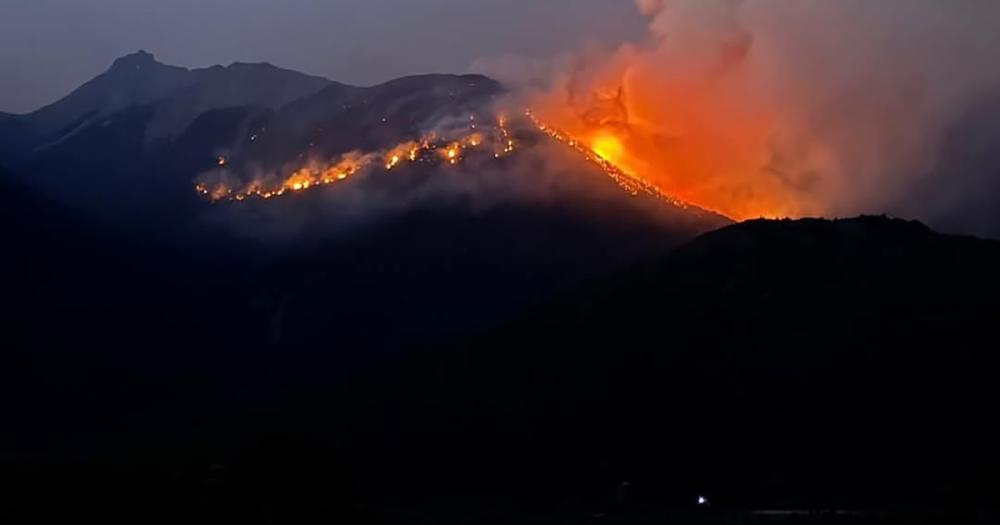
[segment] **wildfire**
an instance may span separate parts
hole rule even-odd
[[[406,142],[391,148],[383,154],[385,169],[390,171],[404,161],[415,162],[423,151],[429,148],[429,141],[425,140],[418,142]]]
[[[619,162],[624,148],[618,138],[611,135],[600,135],[592,141],[592,149],[596,155],[609,162],[614,163]]]
[[[196,192],[212,202],[227,201],[243,201],[249,199],[270,199],[344,181],[379,162],[387,173],[405,164],[442,162],[448,165],[458,165],[465,157],[464,152],[493,143],[493,158],[498,159],[515,151],[516,143],[514,135],[508,128],[506,117],[500,117],[490,133],[475,130],[475,119],[470,117],[470,134],[457,139],[447,140],[431,135],[415,141],[408,141],[379,152],[364,154],[348,154],[336,161],[325,165],[312,164],[298,169],[276,181],[255,180],[241,187],[233,187],[223,182],[213,184],[198,182],[195,186]],[[585,142],[544,123],[529,111],[524,114],[539,132],[569,147],[597,166],[624,191],[634,196],[641,194],[651,195],[686,209],[688,204],[667,194],[654,184],[617,164],[624,155],[624,145],[618,137],[607,133],[600,133]],[[224,166],[229,162],[218,164]]]
[[[252,198],[269,199],[343,181],[364,170],[380,159],[385,171],[392,171],[402,164],[431,163],[436,156],[449,165],[456,165],[463,160],[465,150],[478,148],[489,141],[494,142],[497,153],[493,156],[499,158],[501,152],[508,153],[513,151],[513,140],[504,120],[500,119],[490,135],[476,130],[475,117],[470,117],[470,133],[458,139],[443,140],[432,134],[419,140],[405,142],[379,152],[347,155],[335,162],[324,165],[311,165],[297,169],[283,178],[275,181],[255,180],[241,187],[235,188],[223,181],[214,183],[198,182],[195,186],[195,191],[210,201],[242,201]],[[229,163],[222,162],[220,157],[219,168]]]
[[[477,131],[470,124],[470,132],[461,138],[445,140],[432,134],[416,141],[408,141],[384,150],[366,154],[352,153],[326,165],[312,164],[299,168],[281,179],[269,181],[258,179],[237,188],[223,182],[214,183],[198,182],[195,186],[196,192],[211,202],[228,201],[242,201],[250,199],[270,199],[344,181],[380,162],[386,173],[406,164],[441,162],[451,166],[457,165],[465,159],[465,151],[493,144],[493,158],[498,159],[514,152],[516,148],[515,137],[508,127],[506,118],[501,116],[489,132]],[[567,146],[598,167],[624,191],[633,196],[643,194],[653,196],[682,208],[689,208],[689,204],[668,194],[651,182],[637,175],[619,164],[625,153],[624,143],[611,133],[597,133],[588,140],[581,140],[543,122],[530,111],[526,111],[525,115],[538,131],[556,141]],[[224,167],[229,165],[228,161],[218,165]]]
[[[540,132],[580,153],[585,159],[595,164],[623,190],[636,197],[641,193],[659,198],[681,208],[689,208],[689,204],[668,194],[651,182],[619,166],[614,162],[623,155],[624,147],[618,138],[607,134],[599,135],[593,139],[590,146],[585,145],[582,141],[558,129],[547,125],[529,111],[525,114]]]
[[[503,153],[512,153],[514,150],[514,142],[506,126],[506,121],[505,117],[499,117],[499,126],[501,134],[502,141],[504,146]],[[495,156],[499,157],[500,153]]]

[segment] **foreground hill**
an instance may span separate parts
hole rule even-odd
[[[363,421],[378,428],[371,435],[399,435],[385,464],[383,448],[365,460],[382,465],[407,465],[406,472],[438,472],[442,478],[570,493],[626,480],[645,497],[662,500],[707,491],[734,505],[862,505],[901,501],[973,504],[990,500],[996,486],[997,432],[987,416],[996,397],[1000,358],[995,350],[995,320],[1000,312],[1000,242],[938,235],[921,224],[875,217],[845,220],[751,221],[707,234],[656,262],[599,282],[538,309],[507,328],[432,357],[424,356],[380,389],[389,389],[385,404],[360,415]],[[523,471],[533,471],[532,482],[519,477]]]
[[[21,328],[36,344],[14,347],[15,371],[3,383],[22,403],[8,414],[6,472],[19,476],[18,495],[43,487],[77,495],[83,508],[124,513],[199,493],[200,506],[170,512],[217,512],[254,521],[347,517],[360,522],[394,522],[413,515],[456,523],[506,518],[579,521],[610,515],[626,523],[668,519],[668,508],[687,506],[694,494],[707,493],[721,508],[877,508],[900,503],[949,509],[949,522],[995,500],[996,432],[990,419],[999,363],[992,345],[999,287],[1000,243],[939,235],[916,223],[879,218],[848,220],[757,221],[731,226],[701,237],[652,263],[596,281],[535,307],[514,323],[363,369],[331,366],[331,357],[346,350],[350,326],[332,320],[351,311],[334,306],[347,288],[323,276],[323,257],[256,262],[260,281],[244,281],[234,258],[217,266],[225,277],[188,288],[207,267],[154,256],[170,270],[149,263],[150,252],[110,267],[111,297],[100,301],[94,314],[21,311]],[[454,292],[433,286],[413,292],[421,309],[461,318],[455,304],[435,311],[433,295]],[[281,290],[283,316],[265,315],[268,294],[244,295],[262,282]],[[318,329],[283,341],[281,325]],[[393,326],[393,314],[376,317],[367,334]],[[70,472],[87,478],[86,491],[73,484]],[[99,461],[69,467],[68,456]],[[364,287],[400,286],[393,278]],[[487,290],[481,306],[496,296],[500,287]],[[145,305],[136,299],[149,293],[157,299]],[[868,517],[845,522],[884,522]]]

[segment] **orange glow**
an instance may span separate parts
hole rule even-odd
[[[666,193],[653,183],[628,171],[614,162],[606,158],[607,152],[602,155],[592,148],[586,146],[582,142],[563,131],[545,124],[529,111],[525,114],[534,124],[539,131],[553,139],[570,147],[581,155],[587,160],[595,164],[624,191],[634,196],[644,194],[661,199],[681,208],[688,208],[689,204]],[[594,141],[598,143],[621,144],[615,137],[611,137],[605,141]]]
[[[466,161],[467,157],[482,157],[498,159],[515,151],[516,143],[514,134],[507,126],[508,120],[501,117],[489,132],[482,131],[449,140],[443,140],[433,135],[419,140],[405,142],[381,151],[366,154],[352,153],[324,165],[314,163],[298,168],[282,179],[270,178],[257,178],[238,189],[223,181],[212,185],[201,180],[195,184],[195,192],[211,201],[242,201],[253,198],[265,200],[293,193],[300,193],[315,187],[342,182],[363,171],[380,165],[388,172],[406,164],[441,162],[452,167]],[[652,182],[637,175],[629,163],[630,157],[626,140],[611,129],[602,129],[588,135],[591,139],[583,141],[561,130],[548,126],[528,111],[526,123],[532,123],[539,132],[571,148],[585,159],[598,167],[624,191],[632,195],[646,194],[665,200],[677,206],[688,207],[685,202],[665,192]],[[487,144],[484,152],[480,147]]]
[[[282,179],[271,176],[254,179],[239,189],[235,189],[226,182],[209,183],[199,180],[195,185],[195,192],[212,202],[223,201],[243,201],[250,198],[269,199],[291,193],[297,193],[320,186],[341,182],[379,162],[386,171],[391,171],[406,163],[430,163],[433,155],[439,155],[442,162],[455,166],[464,160],[463,152],[480,146],[488,142],[495,145],[506,144],[505,153],[513,150],[513,140],[504,125],[499,124],[490,132],[471,132],[465,136],[442,142],[434,134],[415,141],[408,141],[378,152],[364,154],[355,152],[344,156],[340,160],[323,165],[313,163],[295,170]]]
[[[825,185],[824,175],[837,171],[835,155],[807,136],[800,140],[798,124],[809,126],[808,115],[797,115],[793,106],[758,98],[759,92],[746,85],[750,68],[760,66],[747,58],[744,40],[726,41],[716,53],[698,53],[696,48],[681,47],[651,50],[628,48],[609,56],[596,56],[581,69],[557,78],[550,91],[533,94],[529,103],[538,118],[555,127],[572,140],[584,142],[599,158],[615,164],[619,169],[655,184],[677,199],[737,219],[807,215],[821,211],[816,200],[832,189]],[[784,133],[787,123],[797,124],[790,133]],[[661,67],[664,62],[675,63],[675,69]]]
[[[591,148],[601,158],[610,162],[618,163],[622,160],[623,146],[617,137],[609,134],[602,134],[597,136],[593,139]]]
[[[605,108],[589,113],[558,106],[546,107],[551,101],[542,100],[543,111],[538,116],[559,126],[559,134],[568,146],[580,149],[582,144],[597,158],[612,164],[623,173],[657,187],[679,202],[685,202],[740,220],[759,217],[778,217],[798,214],[802,209],[801,197],[790,188],[781,186],[779,177],[757,175],[768,168],[772,159],[761,153],[770,151],[769,142],[772,138],[769,116],[765,112],[741,114],[719,102],[715,104],[699,91],[692,93],[671,92],[678,104],[664,105],[658,101],[664,95],[635,88],[632,99],[620,101],[623,107],[615,109]]]

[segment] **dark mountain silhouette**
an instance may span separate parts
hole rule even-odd
[[[605,513],[629,524],[668,519],[671,507],[685,507],[693,494],[707,492],[724,507],[858,508],[915,503],[949,509],[949,522],[969,522],[964,510],[990,503],[996,487],[996,432],[988,416],[996,391],[997,358],[990,342],[998,306],[1000,243],[935,234],[920,224],[881,218],[842,220],[758,221],[732,226],[699,238],[662,258],[540,302],[517,322],[360,369],[343,360],[381,330],[400,330],[389,302],[411,301],[433,317],[480,309],[508,286],[480,262],[448,281],[435,281],[430,258],[411,269],[383,262],[353,289],[330,275],[389,256],[417,261],[404,236],[375,236],[361,243],[277,258],[253,256],[235,244],[208,258],[213,242],[152,244],[94,237],[85,221],[66,231],[30,222],[19,226],[33,244],[21,274],[8,258],[2,274],[12,277],[18,307],[2,383],[6,396],[23,400],[7,417],[2,468],[19,502],[30,506],[35,486],[71,496],[81,509],[106,509],[112,496],[124,520],[140,508],[166,508],[162,521],[187,513],[219,512],[257,522],[284,517],[352,517],[379,524],[404,508],[448,522],[502,515],[574,521]],[[499,242],[474,223],[465,235],[447,215],[407,218],[415,246],[445,227],[459,244]],[[431,282],[390,296],[380,292],[422,277]],[[458,304],[446,305],[452,286],[475,288]],[[357,302],[337,306],[344,297],[361,297],[374,292],[372,308]],[[170,505],[194,493],[202,507]],[[3,201],[41,205],[18,194]],[[249,494],[267,505],[246,507]],[[623,480],[630,485],[628,502],[620,494]],[[336,261],[342,251],[357,259]],[[524,224],[548,224],[526,216]]]
[[[973,507],[991,502],[1000,458],[993,444],[1000,435],[987,416],[998,393],[993,321],[1000,310],[1000,242],[937,235],[919,223],[871,217],[847,220],[753,221],[709,233],[660,260],[597,282],[540,307],[508,327],[431,356],[419,353],[397,376],[375,382],[383,400],[361,407],[350,427],[369,429],[350,445],[365,451],[367,440],[390,434],[395,439],[357,461],[360,467],[417,473],[398,484],[399,491],[433,471],[434,480],[457,490],[480,484],[493,490],[526,490],[567,496],[628,480],[638,495],[682,504],[688,495],[705,491],[736,505],[865,507],[891,501]],[[351,399],[379,399],[378,395],[353,393]]]

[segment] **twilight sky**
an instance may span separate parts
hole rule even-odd
[[[154,53],[160,61],[192,68],[241,61],[263,61],[349,83],[370,84],[407,74],[430,72],[464,72],[476,58],[513,53],[530,56],[548,56],[578,47],[583,42],[614,44],[641,33],[645,23],[629,0],[0,0],[0,111],[25,112],[50,103],[108,67],[116,57],[141,49]]]

